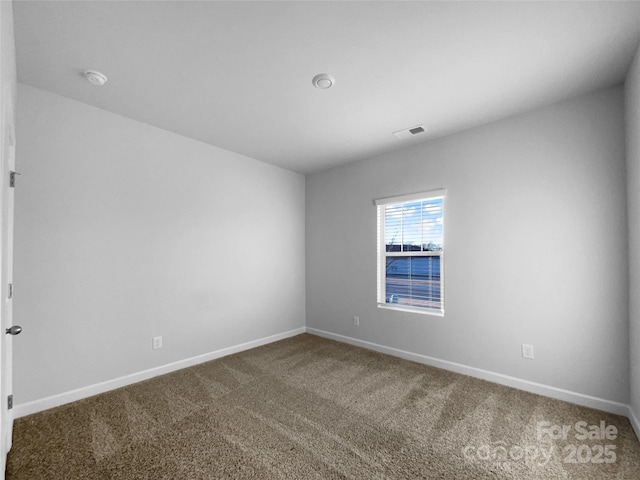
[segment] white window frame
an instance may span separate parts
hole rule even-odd
[[[377,211],[377,307],[379,308],[437,316],[444,316],[445,299],[444,295],[445,261],[445,209],[446,189],[439,189],[425,192],[385,198],[375,200]],[[429,251],[387,252],[385,240],[385,208],[391,205],[399,205],[412,202],[434,200],[442,197],[443,213],[443,249],[439,251]],[[386,269],[387,257],[402,257],[405,256],[440,256],[440,309],[433,308],[398,304],[386,302]]]

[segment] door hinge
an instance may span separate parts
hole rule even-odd
[[[13,296],[13,285],[14,284],[10,283],[8,285],[8,299],[11,299]]]
[[[15,188],[15,177],[16,175],[20,175],[20,173],[14,171],[10,171],[10,186],[11,188]]]
[[[8,395],[7,399],[7,403],[8,407],[9,410],[13,408],[13,395],[11,394],[12,395]]]

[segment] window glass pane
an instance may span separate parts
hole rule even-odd
[[[385,208],[385,239],[386,251],[390,252],[393,251],[400,251],[402,242],[402,205],[393,205]]]
[[[387,252],[406,251],[442,251],[443,239],[443,198],[438,198],[429,200],[385,206],[385,243]]]
[[[414,202],[402,204],[402,251],[421,251],[422,237],[422,202]]]
[[[441,296],[440,255],[428,256],[392,257],[386,257],[386,272],[385,285],[386,297],[385,302],[394,304],[441,309]]]
[[[442,250],[443,240],[443,198],[438,198],[422,202],[422,242],[424,251],[437,251]]]

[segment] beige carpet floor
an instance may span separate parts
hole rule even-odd
[[[296,479],[640,479],[640,446],[626,418],[554,400],[305,334],[16,420],[7,473],[8,480],[37,479]],[[551,438],[565,426],[566,438]],[[600,437],[582,439],[583,429]]]

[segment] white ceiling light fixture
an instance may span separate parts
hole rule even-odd
[[[313,77],[312,82],[315,87],[319,89],[328,89],[332,87],[336,82],[334,77],[326,73],[322,73],[317,75]]]
[[[84,75],[89,82],[93,85],[98,86],[103,86],[107,81],[107,77],[103,74],[97,71],[93,70],[84,70]]]

